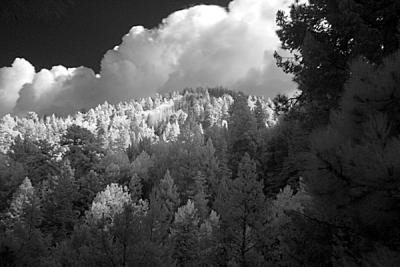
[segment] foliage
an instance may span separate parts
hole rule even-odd
[[[400,55],[396,54],[389,58],[377,69],[365,62],[357,62],[353,65],[351,78],[346,86],[346,91],[341,102],[341,110],[332,115],[331,124],[326,128],[314,132],[311,137],[312,145],[311,151],[306,155],[306,163],[304,173],[306,185],[315,202],[315,212],[320,219],[328,222],[335,226],[335,234],[340,235],[339,239],[349,238],[345,246],[346,252],[355,255],[363,254],[373,249],[375,243],[391,247],[397,242],[399,234],[396,228],[399,222],[398,195],[398,170],[399,149],[398,106],[391,104],[398,101],[398,86],[392,86],[398,83]]]
[[[282,11],[278,11],[276,20],[279,28],[277,32],[282,44],[282,48],[294,54],[288,59],[276,54],[277,62],[286,72],[294,74],[294,79],[301,93],[299,100],[300,106],[304,108],[301,112],[307,127],[314,127],[328,122],[330,110],[338,107],[339,100],[344,90],[344,85],[351,73],[349,63],[359,56],[363,56],[369,61],[379,65],[384,58],[397,50],[400,44],[399,39],[400,4],[397,0],[381,1],[372,1],[312,0],[305,3],[297,1],[292,5],[288,14]]]
[[[231,115],[228,124],[229,129],[228,146],[228,150],[230,155],[229,162],[229,166],[232,171],[233,169],[233,176],[237,176],[237,167],[244,154],[247,153],[252,157],[254,157],[256,152],[257,145],[256,136],[256,132],[257,126],[256,121],[248,106],[247,99],[244,95],[239,94],[231,108]]]
[[[261,255],[258,250],[259,242],[259,238],[267,221],[265,199],[262,183],[258,181],[257,176],[255,163],[251,160],[247,152],[243,157],[239,165],[237,178],[232,181],[227,183],[227,187],[223,188],[227,192],[221,192],[216,201],[216,206],[217,210],[221,216],[221,228],[225,250],[227,255],[226,256],[232,264],[239,264],[243,266],[260,264],[263,260]]]
[[[73,125],[68,128],[66,133],[62,136],[61,144],[68,147],[68,151],[66,152],[65,156],[70,162],[72,167],[75,171],[76,175],[80,177],[89,173],[89,171],[95,168],[95,165],[99,163],[102,151],[94,135],[88,130],[84,128],[80,127],[76,125]]]
[[[131,204],[132,199],[126,187],[122,187],[114,183],[107,186],[104,191],[98,193],[96,196],[88,213],[88,220],[95,223],[105,221],[112,224],[116,215],[121,213],[126,205]]]
[[[176,266],[194,266],[196,265],[199,252],[197,236],[198,235],[199,227],[198,229],[199,219],[198,214],[194,204],[191,200],[188,200],[187,204],[181,207],[180,206],[175,214],[174,222],[171,231],[172,237],[174,241],[174,248],[173,257],[176,261]]]

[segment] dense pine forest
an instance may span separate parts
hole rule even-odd
[[[28,114],[3,116],[0,121],[0,266],[290,266],[358,266],[383,267],[400,266],[400,3],[394,0],[374,1],[310,0],[308,4],[294,3],[289,13],[278,12],[276,20],[283,50],[290,51],[294,57],[283,57],[278,50],[275,54],[276,62],[284,71],[293,75],[299,91],[289,96],[281,94],[271,99],[246,94],[222,88],[190,89],[112,104],[107,103],[67,116]]]

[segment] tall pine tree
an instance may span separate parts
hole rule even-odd
[[[266,205],[262,182],[258,181],[255,163],[251,160],[249,155],[246,153],[239,164],[237,177],[232,182],[228,182],[226,186],[220,187],[220,191],[216,201],[216,208],[221,216],[221,221],[222,241],[225,248],[226,257],[234,264],[240,264],[240,266],[253,266],[262,262],[263,260],[261,255],[257,248],[260,244],[259,237],[265,226],[267,218],[266,214],[267,210]]]

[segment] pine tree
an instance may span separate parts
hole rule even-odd
[[[96,172],[92,169],[88,174],[84,176],[79,178],[77,182],[78,184],[79,189],[78,193],[79,195],[79,199],[77,203],[77,205],[81,211],[81,216],[84,215],[82,212],[88,210],[96,195],[106,186],[106,182],[103,176],[101,176]]]
[[[13,192],[15,192],[18,187],[23,181],[25,172],[22,164],[11,159],[6,155],[0,155],[0,211],[3,212],[7,207],[8,209],[9,200],[12,196]]]
[[[129,184],[129,188],[131,193],[132,199],[134,201],[136,201],[142,198],[142,185],[140,177],[136,174],[133,174],[133,175]]]
[[[191,198],[194,202],[200,218],[205,219],[208,215],[209,211],[208,204],[208,196],[206,192],[207,188],[207,181],[204,175],[199,171],[197,175],[194,178],[194,183],[193,187],[194,187],[189,194],[191,195]]]
[[[400,142],[398,136],[400,132],[399,106],[396,104],[399,100],[398,88],[400,63],[400,54],[398,53],[385,60],[378,68],[364,61],[357,61],[352,68],[352,77],[347,83],[340,110],[332,114],[331,123],[326,128],[314,132],[311,137],[312,147],[306,158],[303,172],[307,191],[311,194],[314,203],[313,208],[314,216],[330,225],[332,233],[332,240],[337,239],[342,240],[345,252],[352,255],[370,252],[375,249],[375,243],[392,248],[399,239],[398,223],[400,211],[398,206],[399,186],[398,178],[400,162]],[[353,256],[353,260],[358,261],[357,257]]]
[[[26,207],[30,205],[35,193],[35,191],[30,180],[27,176],[23,181],[22,183],[14,194],[11,204],[10,203],[9,215],[11,219],[16,220],[22,219],[22,217],[25,211]]]
[[[117,183],[119,182],[120,178],[121,171],[119,165],[113,162],[105,166],[104,175],[104,179],[106,184]]]
[[[294,53],[294,57],[286,59],[276,54],[277,62],[286,72],[294,74],[294,81],[300,85],[298,89],[302,92],[298,102],[302,108],[297,109],[302,115],[302,120],[308,127],[315,128],[328,122],[330,109],[338,107],[339,99],[343,92],[345,82],[350,74],[349,62],[361,55],[371,62],[377,64],[381,63],[384,57],[396,51],[400,45],[399,38],[400,4],[397,0],[381,1],[360,1],[352,0],[348,1],[334,0],[312,0],[305,3],[295,2],[291,7],[289,15],[280,10],[277,14],[278,35],[282,43],[282,48]]]
[[[75,170],[75,174],[77,177],[81,177],[87,174],[92,170],[95,170],[97,165],[100,161],[100,156],[104,153],[100,145],[100,143],[96,138],[90,131],[77,125],[73,125],[68,128],[66,133],[62,136],[61,145],[69,147],[64,157],[70,161],[71,167]]]
[[[212,103],[208,102],[205,105],[205,119],[203,125],[205,129],[209,129],[207,128],[214,126],[218,121],[218,112],[215,107],[215,106],[212,105]]]
[[[160,266],[162,265],[155,252],[157,248],[148,243],[145,235],[147,226],[145,220],[148,210],[148,206],[146,201],[139,201],[136,203],[125,203],[118,213],[114,213],[112,225],[105,221],[93,223],[93,221],[89,221],[76,227],[72,236],[55,248],[55,262],[59,264],[70,266]]]
[[[146,151],[142,151],[130,165],[130,172],[132,177],[135,176],[141,181],[144,188],[143,193],[148,193],[149,188],[152,182],[150,175],[150,168],[153,167],[154,163],[150,156],[149,155]]]
[[[290,186],[287,186],[278,193],[275,198],[268,203],[269,210],[268,217],[268,222],[263,239],[263,255],[268,261],[269,265],[276,266],[331,266],[331,260],[329,256],[331,252],[331,248],[332,244],[327,236],[329,236],[326,226],[309,218],[309,212],[306,208],[312,203],[302,184],[296,193]]]
[[[103,173],[106,175],[104,176],[106,184],[111,184],[109,183],[117,182],[125,185],[129,183],[132,173],[130,164],[128,156],[125,152],[121,151],[115,152],[110,151],[101,159],[100,166],[96,167],[96,172],[101,174]]]
[[[244,266],[251,266],[261,261],[261,256],[257,249],[259,242],[259,236],[263,231],[267,219],[266,214],[266,206],[262,183],[257,180],[257,176],[255,163],[251,160],[249,155],[246,152],[239,165],[237,178],[223,186],[221,185],[219,194],[216,201],[216,206],[217,210],[221,216],[222,223],[221,224],[222,238],[227,256],[232,262]]]
[[[47,256],[48,251],[47,249],[49,245],[48,242],[40,230],[40,227],[43,219],[41,209],[41,203],[36,191],[32,186],[29,179],[26,178],[15,193],[10,206],[10,212],[11,222],[6,226],[10,229],[5,233],[6,248],[2,248],[2,252],[10,255],[6,258],[8,262],[4,262],[5,266],[25,266],[40,265],[42,259]]]
[[[179,195],[177,191],[177,188],[173,180],[170,175],[169,171],[167,171],[163,179],[160,180],[159,184],[155,187],[151,193],[150,198],[150,219],[153,226],[151,230],[152,231],[151,235],[154,236],[154,239],[161,243],[166,243],[171,223],[173,222],[174,214],[180,203]]]
[[[228,140],[229,162],[229,166],[232,171],[234,177],[237,175],[237,167],[244,154],[247,153],[252,157],[254,157],[256,152],[257,147],[256,138],[256,130],[257,128],[255,119],[248,106],[247,99],[244,95],[239,95],[235,100],[234,104],[231,107],[231,116],[228,123]]]
[[[254,115],[256,119],[257,127],[258,130],[264,129],[266,126],[265,120],[265,116],[261,101],[259,100],[261,99],[257,99],[256,104],[256,106],[254,110]]]
[[[214,200],[216,195],[216,190],[218,186],[219,181],[223,175],[229,176],[225,174],[220,166],[221,164],[217,158],[215,149],[212,141],[210,137],[206,143],[201,150],[201,155],[200,164],[201,164],[199,172],[205,177],[205,181],[201,183],[202,185],[206,199]],[[196,184],[196,179],[194,179],[194,180]]]
[[[44,193],[44,228],[51,233],[56,241],[63,239],[71,233],[80,213],[79,209],[76,205],[79,198],[78,191],[78,185],[75,179],[74,174],[67,160],[62,166],[59,175],[51,178],[47,189]]]
[[[132,201],[131,196],[128,191],[128,188],[120,186],[114,183],[107,186],[103,191],[98,193],[95,198],[87,215],[87,219],[89,223],[111,224],[112,226],[115,216],[123,211],[125,206],[130,204]]]
[[[58,168],[57,164],[53,161],[53,153],[54,147],[49,144],[45,141],[33,141],[26,136],[23,140],[19,135],[14,141],[9,150],[7,154],[12,159],[17,162],[21,163],[24,169],[24,175],[29,177],[34,186],[38,184],[50,175],[54,175],[58,172]]]
[[[173,257],[176,261],[176,266],[197,266],[198,255],[199,253],[198,241],[199,227],[199,219],[197,211],[194,204],[191,200],[188,200],[187,204],[179,208],[175,214],[175,218],[171,230],[171,234],[173,239],[174,247]]]
[[[220,224],[220,217],[213,209],[204,220],[201,224],[199,230],[199,253],[198,257],[199,259],[198,266],[211,266],[215,265],[220,261],[219,256],[219,252],[220,244],[218,239],[218,235]]]

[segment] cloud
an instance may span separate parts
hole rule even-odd
[[[19,97],[13,110],[14,113],[19,114],[29,111],[34,111],[40,114],[49,114],[53,113],[62,114],[67,114],[87,106],[92,106],[99,103],[96,101],[92,101],[98,97],[94,95],[96,92],[97,79],[94,72],[90,69],[82,67],[76,68],[66,68],[62,66],[54,66],[51,70],[43,69],[35,74],[31,82],[23,85],[19,92]]]
[[[19,96],[18,93],[24,84],[31,82],[34,76],[35,72],[34,67],[27,61],[23,59],[16,58],[10,67],[5,67],[0,69],[0,115],[10,112],[13,108]]]
[[[4,104],[0,110],[0,115],[8,112],[23,113],[30,110],[43,114],[52,113],[64,114],[107,101],[113,103],[135,97],[149,96],[161,91],[179,90],[188,87],[205,87],[222,86],[254,94],[273,96],[277,93],[291,91],[295,87],[290,78],[276,67],[272,54],[279,48],[279,41],[275,33],[275,17],[277,9],[287,9],[289,2],[280,0],[233,0],[227,9],[218,6],[200,5],[175,12],[163,20],[157,28],[147,29],[141,26],[135,26],[123,38],[121,44],[105,54],[101,64],[100,74],[96,75],[92,70],[83,67],[70,69],[60,66],[54,67],[50,70],[45,69],[36,73],[30,63],[22,59],[17,59],[11,67],[0,69],[0,103]]]

